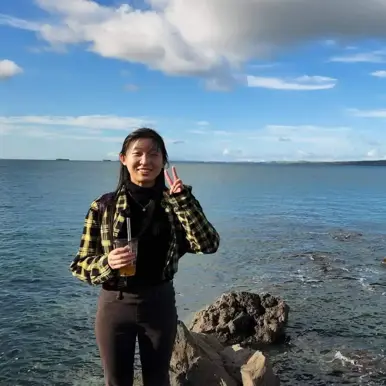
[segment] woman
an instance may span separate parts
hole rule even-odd
[[[185,253],[208,254],[217,252],[220,239],[215,229],[206,218],[200,205],[191,192],[191,187],[184,185],[173,167],[173,177],[163,170],[169,158],[162,137],[152,129],[143,128],[132,132],[124,141],[120,155],[121,165],[119,183],[116,192],[106,194],[93,201],[86,216],[79,250],[71,266],[72,273],[81,280],[93,285],[101,285],[95,328],[96,336],[104,370],[106,386],[129,386],[133,384],[133,367],[136,337],[138,338],[144,386],[169,386],[169,367],[177,326],[177,317],[173,279],[178,267],[179,260]],[[137,255],[128,247],[113,248],[115,239],[128,239],[127,220],[129,216],[131,225],[130,236],[138,240]],[[136,261],[135,275],[122,277],[122,269]],[[169,185],[169,190],[165,185],[165,177]]]

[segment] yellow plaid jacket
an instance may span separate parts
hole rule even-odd
[[[169,190],[165,190],[161,204],[168,216],[171,227],[171,234],[170,243],[163,275],[165,279],[171,280],[178,269],[178,261],[185,253],[204,254],[215,253],[219,247],[220,239],[218,232],[207,219],[200,204],[193,194],[190,186],[185,185],[183,192],[176,194],[169,194]],[[114,193],[107,193],[93,201],[85,217],[83,232],[78,251],[70,266],[71,273],[79,279],[92,285],[98,285],[106,282],[113,281],[119,286],[124,284],[124,278],[119,278],[118,272],[110,267],[108,263],[108,254],[113,248],[109,231],[108,214],[104,202],[110,198],[114,198]],[[113,238],[117,237],[121,228],[125,223],[125,218],[130,212],[126,194],[124,188],[117,192],[112,234]]]

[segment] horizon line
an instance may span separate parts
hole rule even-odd
[[[233,164],[302,164],[331,164],[354,163],[375,163],[386,162],[386,158],[384,159],[375,159],[371,160],[367,159],[339,160],[329,160],[325,161],[319,160],[320,161],[304,160],[278,160],[264,161],[232,160],[226,161],[228,160],[178,160],[178,159],[169,161],[169,163],[210,163]],[[55,158],[1,158],[0,156],[0,161],[54,161],[58,162],[62,161],[69,162],[119,162],[119,160],[105,159],[85,159]]]

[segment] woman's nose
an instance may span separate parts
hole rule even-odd
[[[148,163],[150,158],[147,154],[143,154],[140,160],[142,165],[144,165]]]

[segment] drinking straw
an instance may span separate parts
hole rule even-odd
[[[130,242],[132,237],[131,232],[131,224],[129,216],[126,220],[127,228],[127,233],[128,241]]]

